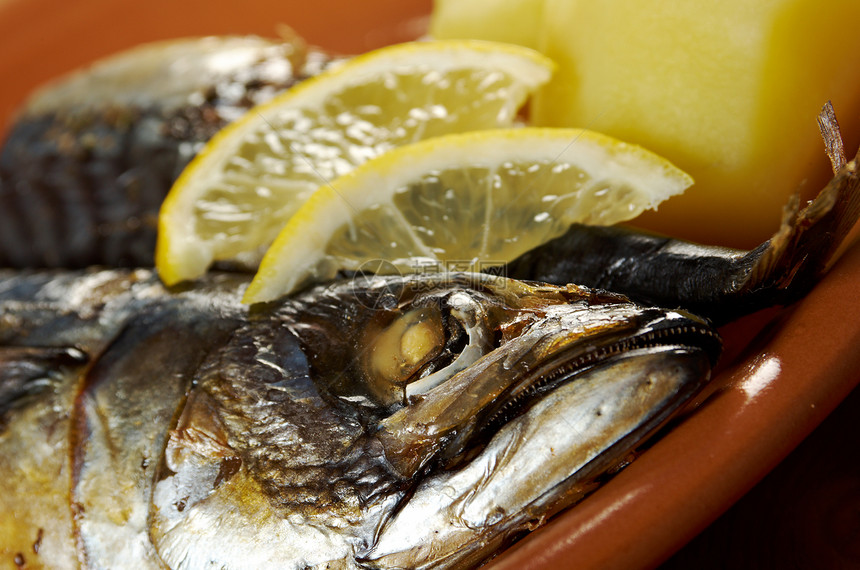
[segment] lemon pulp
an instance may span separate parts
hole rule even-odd
[[[662,158],[638,147],[589,131],[575,129],[514,128],[483,131],[440,137],[398,148],[368,162],[317,191],[291,218],[263,259],[260,269],[245,295],[245,302],[268,301],[308,284],[332,278],[340,269],[356,269],[373,260],[385,260],[384,265],[401,272],[436,270],[473,270],[504,263],[564,232],[572,223],[611,224],[630,219],[690,186],[692,179]]]

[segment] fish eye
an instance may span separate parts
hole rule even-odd
[[[398,404],[407,405],[410,398],[418,397],[469,365],[487,351],[487,335],[483,330],[483,321],[476,312],[480,308],[469,296],[454,294],[439,302],[418,307],[398,313],[384,324],[369,327],[360,359],[367,388],[377,402],[385,405]]]
[[[441,313],[437,307],[422,307],[404,313],[380,331],[369,344],[366,356],[365,368],[370,377],[379,382],[395,386],[404,386],[413,375],[430,360],[441,353],[445,345],[445,335]]]

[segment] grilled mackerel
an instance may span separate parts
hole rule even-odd
[[[440,568],[473,566],[562,508],[576,502],[706,383],[721,343],[707,323],[693,315],[638,306],[619,296],[574,286],[559,287],[465,274],[359,278],[313,289],[298,297],[248,309],[238,303],[245,277],[215,274],[203,286],[167,292],[150,271],[105,270],[67,273],[6,272],[0,276],[0,521],[0,561],[9,566],[68,568],[223,568]]]

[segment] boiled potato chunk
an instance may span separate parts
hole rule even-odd
[[[466,38],[508,42],[526,46],[535,49],[539,49],[539,33],[542,29],[544,0],[436,0],[431,21],[430,34],[440,39],[451,39]]]
[[[856,149],[860,127],[860,1],[834,0],[824,3],[807,0],[723,0],[719,2],[679,2],[667,0],[546,0],[538,10],[543,14],[537,35],[539,48],[559,64],[557,75],[533,103],[532,120],[539,125],[587,127],[646,147],[668,158],[693,176],[697,183],[684,194],[660,206],[659,212],[646,214],[635,223],[663,232],[698,241],[748,248],[768,238],[778,225],[783,204],[798,189],[804,197],[812,197],[830,177],[815,119],[824,102],[832,100],[851,151]],[[456,0],[467,5],[477,0]],[[485,25],[476,19],[473,28]],[[492,37],[484,29],[480,37]]]

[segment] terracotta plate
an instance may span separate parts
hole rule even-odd
[[[860,246],[853,246],[820,285],[802,303],[783,311],[764,311],[726,327],[727,351],[723,366],[706,394],[663,438],[597,492],[496,558],[492,568],[634,568],[655,566],[700,531],[767,473],[831,412],[860,379]],[[203,0],[137,2],[128,0],[0,0],[0,129],[4,129],[12,112],[34,87],[48,79],[101,56],[145,41],[191,35],[251,33],[274,36],[282,24],[288,24],[312,43],[343,53],[354,53],[419,36],[426,27],[431,0],[375,0],[362,2],[329,0],[246,0],[242,2]]]

